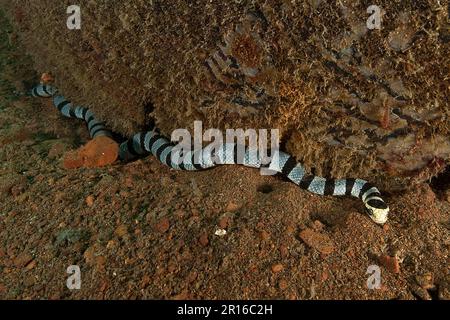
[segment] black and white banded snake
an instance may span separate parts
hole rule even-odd
[[[294,157],[279,150],[278,157],[273,158],[268,164],[262,164],[258,152],[247,147],[239,159],[235,143],[224,143],[217,148],[208,146],[202,149],[193,150],[182,155],[178,152],[174,152],[175,146],[170,140],[159,134],[157,129],[151,131],[141,132],[136,134],[126,141],[120,144],[119,159],[126,160],[151,153],[161,162],[176,170],[194,171],[211,168],[217,165],[223,165],[240,164],[248,167],[257,168],[264,167],[279,173],[286,177],[301,188],[318,195],[349,196],[357,197],[363,201],[366,211],[371,219],[378,224],[385,224],[388,218],[389,208],[381,197],[380,191],[368,182],[361,179],[329,179],[307,174],[304,167],[296,161]],[[83,119],[87,124],[91,138],[102,136],[112,137],[112,132],[106,128],[103,122],[99,121],[88,108],[74,105],[59,94],[57,88],[51,85],[40,84],[32,90],[31,95],[34,97],[53,98],[53,103],[65,117]]]

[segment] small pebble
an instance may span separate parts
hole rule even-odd
[[[284,268],[285,267],[281,264],[276,264],[272,266],[272,272],[277,273],[281,272]]]
[[[28,253],[22,253],[13,259],[13,262],[16,267],[21,268],[22,268],[28,265],[33,259],[33,257]]]
[[[301,231],[299,236],[307,245],[315,249],[321,253],[321,254],[326,255],[331,254],[334,250],[334,245],[328,235],[314,231],[311,229],[306,229]]]
[[[116,229],[115,232],[115,233],[117,236],[121,238],[128,234],[128,229],[126,225],[124,224],[119,225]]]
[[[220,236],[218,237],[222,237],[226,235],[227,233],[227,231],[223,229],[218,229],[215,231],[215,235]]]
[[[389,271],[396,274],[400,272],[400,264],[397,258],[396,257],[392,257],[385,255],[380,257],[379,256],[379,260],[382,265]]]
[[[27,264],[25,268],[26,270],[30,270],[34,268],[36,266],[36,262],[37,261],[33,260],[31,262]]]
[[[262,241],[265,241],[269,239],[270,238],[270,234],[267,231],[263,230],[259,232],[259,236]]]
[[[219,228],[223,229],[227,229],[225,228],[229,227],[230,222],[230,218],[227,216],[225,216],[220,219],[218,224]]]
[[[90,195],[85,199],[87,200],[85,200],[88,207],[92,207],[94,204],[94,197],[91,195]]]
[[[94,263],[95,261],[95,248],[91,246],[84,252],[83,256],[87,264],[90,265]]]
[[[321,221],[317,220],[316,219],[313,223],[313,229],[316,231],[322,231],[324,229],[324,225]]]
[[[234,212],[238,210],[241,207],[232,201],[230,201],[227,205],[225,211],[230,212]]]
[[[288,286],[288,282],[286,280],[282,279],[279,282],[279,288],[284,291],[285,290],[286,290]]]
[[[208,235],[205,233],[204,233],[200,236],[199,241],[200,245],[204,247],[206,247],[209,243]]]
[[[161,218],[163,219],[159,220],[155,227],[156,227],[156,230],[161,233],[165,233],[170,227],[170,223],[168,218]]]

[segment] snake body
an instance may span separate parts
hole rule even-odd
[[[385,224],[388,218],[389,209],[377,188],[365,180],[359,179],[328,179],[308,174],[303,166],[296,161],[294,157],[278,150],[277,157],[273,157],[269,163],[262,163],[258,150],[245,147],[244,152],[238,152],[238,145],[234,143],[224,143],[215,148],[211,145],[201,149],[188,151],[183,154],[179,152],[179,148],[168,139],[160,134],[155,127],[151,131],[139,132],[120,145],[119,157],[123,160],[129,160],[141,155],[153,154],[159,161],[176,170],[194,171],[207,169],[220,165],[242,164],[247,167],[256,168],[265,168],[277,172],[286,177],[301,188],[318,195],[351,196],[361,199],[370,218],[378,224]],[[64,116],[84,120],[87,124],[91,138],[102,136],[113,137],[112,133],[88,108],[74,105],[58,93],[58,89],[51,85],[40,84],[32,90],[31,95],[35,97],[52,98],[55,106]]]

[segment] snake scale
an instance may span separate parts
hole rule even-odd
[[[174,144],[167,138],[159,134],[155,127],[150,131],[137,133],[126,141],[120,144],[119,159],[128,160],[142,155],[153,154],[159,161],[176,170],[196,171],[211,168],[217,165],[224,165],[241,164],[247,167],[256,168],[265,168],[278,172],[303,189],[318,195],[351,196],[361,199],[370,218],[377,224],[385,224],[388,218],[389,209],[377,188],[365,180],[359,179],[328,179],[308,174],[303,166],[296,161],[294,157],[279,150],[276,162],[273,157],[269,164],[262,164],[258,151],[246,147],[241,156],[237,151],[237,145],[233,143],[223,143],[217,148],[211,148],[211,145],[201,149],[193,150],[182,155],[177,151]],[[84,120],[87,124],[91,138],[102,136],[114,137],[112,133],[103,122],[99,121],[88,108],[74,105],[59,94],[57,88],[51,85],[40,84],[31,91],[32,97],[52,98],[55,106],[64,116]]]

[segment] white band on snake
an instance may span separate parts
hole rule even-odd
[[[265,167],[281,174],[300,187],[318,195],[349,196],[357,197],[362,200],[369,216],[373,221],[379,224],[385,224],[388,218],[389,208],[381,197],[380,191],[365,180],[357,179],[327,179],[320,177],[306,174],[305,168],[301,164],[297,163],[294,157],[283,152],[278,152],[277,156],[272,158],[271,162],[267,164],[261,163],[258,151],[248,148],[243,152],[239,152],[236,144],[225,143],[215,148],[208,146],[202,149],[189,151],[184,154],[180,153],[180,149],[166,138],[154,130],[138,133],[120,145],[119,159],[126,160],[151,153],[161,162],[174,169],[181,170],[193,171],[211,168],[217,165],[228,164],[240,164],[248,167],[257,168]],[[31,95],[37,97],[53,98],[54,104],[65,117],[82,119],[87,123],[89,131],[91,137],[106,136],[112,137],[112,132],[105,127],[104,123],[96,119],[94,114],[87,108],[73,105],[62,96],[58,95],[56,87],[40,84],[32,90]]]

